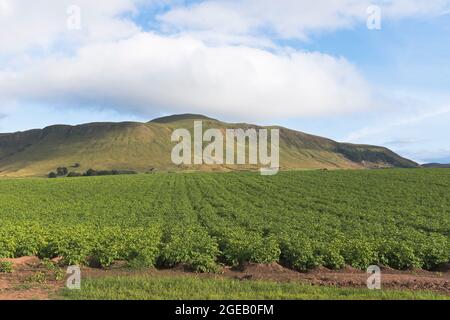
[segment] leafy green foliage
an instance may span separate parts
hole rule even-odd
[[[219,253],[218,247],[216,241],[208,235],[205,230],[194,226],[174,226],[167,230],[164,236],[160,259],[160,264],[164,266],[172,267],[179,263],[184,264],[196,271],[203,272],[214,271],[217,269],[216,258]]]
[[[65,167],[58,167],[57,170],[57,176],[64,176],[68,174],[68,169]]]
[[[248,232],[241,228],[230,228],[228,229],[224,229],[222,234],[220,236],[220,246],[223,258],[226,263],[232,265],[240,265],[246,262],[263,263],[269,263],[278,261],[280,256],[281,251],[278,243],[274,237],[265,237],[255,232]]]
[[[422,268],[433,270],[450,262],[450,170],[419,170],[329,171],[282,172],[272,178],[249,173],[212,174],[208,173],[186,174],[163,174],[80,178],[76,179],[15,179],[0,180],[0,258],[13,258],[32,255],[50,259],[61,256],[63,264],[85,264],[98,267],[107,267],[117,260],[127,261],[129,266],[137,268],[154,266],[171,267],[180,264],[199,272],[216,271],[220,263],[236,266],[247,262],[260,263],[279,262],[296,270],[303,271],[319,266],[338,270],[347,264],[364,270],[370,264],[386,265],[397,269]]]
[[[349,239],[343,246],[341,250],[342,255],[346,264],[347,264],[360,269],[365,269],[371,265],[377,264],[378,260],[377,253],[374,247],[374,244],[369,240],[362,238],[355,238],[353,239]]]
[[[295,235],[297,236],[287,239],[283,239],[282,243],[281,256],[281,261],[286,265],[296,270],[301,271],[306,271],[313,268],[323,264],[321,258],[314,249],[313,245],[308,239],[303,237],[300,235]]]
[[[55,172],[51,172],[47,175],[49,176],[47,177],[52,179],[57,178],[57,174]]]
[[[13,271],[13,266],[12,262],[4,261],[0,261],[0,273],[12,273]]]
[[[48,270],[53,276],[52,278],[57,281],[59,281],[63,280],[65,276],[65,272],[59,267],[57,263],[47,259],[45,259],[41,261],[41,266]]]

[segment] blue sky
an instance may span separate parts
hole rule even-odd
[[[62,1],[42,0],[31,3],[24,0],[0,0],[0,133],[43,127],[56,123],[73,124],[98,121],[146,121],[161,115],[188,112],[201,113],[226,120],[280,125],[346,142],[384,145],[405,156],[420,162],[450,162],[450,146],[448,142],[450,117],[450,0],[396,0],[367,1],[363,0],[316,1],[290,0],[241,0],[193,1],[171,0],[123,0],[101,1],[95,4],[86,0]],[[366,23],[368,18],[367,7],[374,4],[380,7],[381,30],[368,30]],[[67,8],[74,3],[79,11],[67,13]],[[79,28],[69,29],[68,23],[79,22]]]

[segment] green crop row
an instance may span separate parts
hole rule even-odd
[[[48,180],[42,179],[0,180],[0,259],[34,255],[44,258],[62,257],[65,264],[83,264],[105,268],[118,259],[126,261],[132,266],[152,266],[171,267],[182,265],[199,272],[216,271],[220,265],[239,265],[247,262],[262,263],[278,262],[293,269],[303,271],[319,266],[335,269],[348,265],[363,269],[372,264],[385,265],[397,269],[420,268],[432,270],[450,262],[450,170],[382,170],[378,171],[330,171],[282,172],[272,178],[250,173],[208,174],[166,174]]]
[[[390,266],[397,269],[419,268],[432,269],[450,261],[449,241],[443,236],[434,234],[421,239],[421,246],[415,246],[413,242],[401,242],[394,240],[386,240],[381,242],[365,239],[340,239],[327,243],[311,240],[301,235],[291,236],[278,239],[274,236],[265,237],[254,232],[246,232],[242,229],[224,229],[222,235],[210,236],[206,230],[198,226],[175,226],[163,232],[162,228],[156,225],[143,228],[97,227],[76,226],[55,228],[50,231],[44,227],[26,225],[22,226],[0,226],[0,258],[10,258],[33,255],[48,259],[61,257],[67,265],[82,264],[98,267],[107,267],[117,260],[124,260],[134,267],[146,267],[150,266],[173,267],[180,264],[187,266],[195,271],[204,272],[216,271],[220,263],[232,266],[243,264],[247,262],[262,263],[279,262],[284,265],[300,271],[304,271],[321,265],[333,269],[340,269],[346,264],[363,269],[374,264]]]

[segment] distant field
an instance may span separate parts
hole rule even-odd
[[[66,264],[86,264],[106,267],[116,260],[126,260],[133,266],[160,266],[169,267],[182,264],[196,271],[217,271],[220,265],[235,265],[245,262],[265,263],[276,262],[293,269],[302,271],[322,265],[336,270],[346,265],[363,269],[372,264],[383,264],[397,269],[416,268],[433,269],[450,262],[450,170],[413,169],[409,170],[344,171],[311,171],[283,172],[273,177],[263,177],[254,173],[212,173],[168,174],[60,179],[36,179],[0,180],[0,258],[37,255],[43,258],[63,257]]]
[[[145,276],[119,276],[104,278],[90,279],[83,283],[82,290],[64,290],[61,298],[76,300],[229,300],[325,300],[329,299],[338,300],[369,300],[373,299],[380,300],[432,300],[436,299],[443,300],[449,300],[450,296],[424,291],[372,291],[365,289],[322,287],[296,283],[280,283],[265,281],[244,281],[225,279],[202,279],[194,277],[162,277],[158,278]]]

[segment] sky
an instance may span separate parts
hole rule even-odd
[[[450,0],[207,0],[201,1],[165,0],[0,0],[0,132],[14,132],[56,124],[76,124],[101,121],[148,121],[159,116],[181,113],[198,113],[232,122],[246,122],[271,125],[275,124],[345,142],[382,145],[418,162],[450,162]]]

